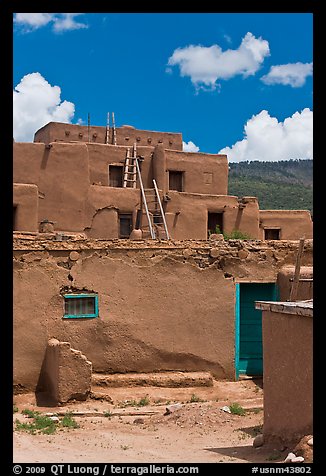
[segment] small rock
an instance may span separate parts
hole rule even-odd
[[[212,248],[210,251],[210,256],[214,258],[217,258],[219,256],[219,252],[218,248]]]
[[[285,463],[288,462],[292,462],[293,459],[297,457],[296,456],[294,453],[291,452],[289,453],[288,454],[284,461]]]
[[[59,423],[60,421],[60,419],[56,416],[50,416],[49,419],[56,423]]]
[[[136,424],[144,424],[144,419],[142,418],[137,418],[135,419],[134,419],[133,423]]]
[[[253,446],[256,448],[262,446],[264,443],[264,438],[263,434],[260,434],[256,436],[253,441]]]
[[[297,463],[304,462],[304,457],[300,456],[293,458],[291,462],[293,463]]]
[[[313,446],[313,437],[311,438],[307,441],[307,443],[309,446]]]
[[[191,256],[193,253],[191,249],[185,249],[182,254],[183,254],[183,256],[187,257],[187,258]]]
[[[79,257],[79,253],[76,251],[72,251],[71,253],[70,251],[69,257],[71,261],[77,261]]]
[[[249,256],[249,252],[245,249],[241,249],[240,251],[239,249],[238,256],[240,259],[244,259],[247,258],[248,254]]]
[[[166,413],[165,411],[164,415],[168,415],[178,410],[184,406],[180,403],[175,403],[177,404],[173,404],[166,407]]]
[[[224,235],[222,234],[217,234],[213,233],[215,234],[211,234],[209,238],[211,240],[217,241],[221,241],[224,240]]]
[[[231,411],[229,407],[228,406],[224,406],[219,409],[225,412],[230,413],[231,413]]]

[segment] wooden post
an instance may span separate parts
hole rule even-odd
[[[291,289],[289,301],[296,301],[297,297],[299,280],[300,278],[301,259],[303,254],[304,244],[305,238],[304,237],[300,239],[298,251],[297,255],[296,260],[295,270],[294,277]]]
[[[108,111],[107,116],[106,132],[105,139],[105,144],[109,144],[110,125],[110,114]]]

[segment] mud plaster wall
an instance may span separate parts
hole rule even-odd
[[[313,238],[313,226],[310,212],[306,210],[260,210],[259,214],[260,224],[260,231],[259,238],[264,240],[264,227],[281,227],[280,235],[280,239],[287,240],[298,239],[302,237],[309,239]]]
[[[20,143],[14,145],[14,182],[33,183],[38,186],[39,196],[39,212],[38,217],[39,221],[46,219],[55,222],[55,228],[59,230],[80,231],[84,229],[85,213],[85,204],[89,186],[88,153],[86,144],[75,144],[53,143],[50,149],[46,149],[44,145]]]
[[[30,389],[35,389],[41,368],[48,339],[53,338],[70,343],[72,347],[79,350],[91,361],[95,372],[144,372],[166,370],[209,370],[218,378],[234,380],[234,325],[235,281],[248,281],[276,282],[278,270],[281,265],[294,262],[297,243],[277,248],[268,248],[269,254],[262,244],[218,243],[175,242],[171,247],[158,244],[149,247],[139,244],[125,246],[122,239],[118,243],[89,241],[60,243],[19,240],[15,241],[14,280],[14,382]],[[74,289],[97,292],[99,297],[99,319],[63,319],[63,299],[59,291],[70,286]],[[303,260],[311,263],[311,247],[307,246]],[[79,252],[79,259],[72,261],[69,257],[71,250]],[[211,249],[218,250],[217,256],[211,257]]]
[[[263,348],[264,370],[264,435],[267,439],[298,440],[303,436],[312,433],[313,417],[312,408],[313,386],[313,358],[312,354],[313,344],[313,321],[312,317],[273,312],[263,310]]]
[[[13,225],[15,230],[26,231],[38,231],[38,189],[36,185],[28,184],[16,184],[16,182],[13,186],[13,203],[15,212],[14,221]]]
[[[117,146],[109,146],[101,144],[87,144],[89,156],[89,162],[90,184],[100,184],[104,186],[109,186],[109,164],[114,165],[119,165],[123,166],[125,162],[127,147]],[[141,172],[144,188],[153,188],[152,178],[153,180],[153,175],[151,158],[154,148],[152,147],[137,147],[137,155],[143,156],[144,160],[141,164]],[[132,154],[132,150],[130,147],[130,157]],[[137,183],[137,188],[139,188],[139,183]]]
[[[289,299],[295,273],[295,266],[286,266],[279,271],[277,282],[279,287],[280,293],[279,297],[280,301],[286,301]],[[297,300],[306,300],[313,299],[313,281],[299,281],[297,297],[296,301]],[[300,269],[300,279],[313,279],[313,266],[301,266]]]
[[[83,126],[51,122],[40,129],[35,133],[34,142],[48,143],[60,141],[67,142],[73,141],[105,144],[106,127],[100,126],[90,126],[89,131],[87,126]],[[154,146],[161,142],[165,148],[178,150],[182,150],[182,133],[161,132],[141,130],[128,126],[116,127],[116,141],[117,145],[124,145],[132,147],[134,143],[144,146]],[[113,145],[113,132],[110,128],[109,143]]]
[[[228,191],[228,164],[226,155],[194,153],[181,152],[177,151],[165,150],[166,162],[167,175],[169,170],[179,171],[183,171],[183,190],[190,193],[196,193],[222,195],[227,195]]]
[[[258,215],[259,212],[257,200],[252,200],[242,210],[239,206],[237,197],[231,196],[215,196],[195,194],[191,194],[169,191],[169,197],[172,199],[165,205],[166,219],[169,231],[174,239],[180,240],[189,238],[196,239],[207,239],[207,228],[208,212],[223,213],[223,231],[229,233],[234,230],[240,230],[253,238],[257,238],[259,222]]]
[[[74,398],[82,400],[86,399],[91,389],[91,385],[92,365],[80,351],[71,348],[70,342],[60,342],[56,339],[50,339],[48,341],[36,391],[46,393],[56,402],[66,402]]]

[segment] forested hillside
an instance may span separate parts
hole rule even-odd
[[[313,212],[313,160],[290,160],[288,161],[271,162],[253,161],[249,162],[245,161],[238,163],[229,163],[229,195],[241,196],[256,196],[259,201],[260,209],[307,209]]]

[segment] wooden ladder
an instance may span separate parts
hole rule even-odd
[[[136,148],[136,142],[133,147],[133,155],[130,157],[130,149],[127,147],[126,157],[124,166],[123,185],[124,188],[136,188],[137,182],[137,177],[138,177],[142,200],[141,213],[145,210],[147,221],[147,225],[141,224],[141,228],[144,233],[148,233],[150,238],[157,239],[170,240],[170,236],[168,231],[163,208],[155,179],[153,179],[153,188],[149,189],[144,189]]]
[[[127,148],[126,158],[125,161],[124,168],[123,183],[123,187],[128,188],[136,188],[137,174],[136,159],[137,161],[136,154],[136,148],[134,144],[133,152],[133,156],[131,158],[130,155],[130,148]]]

